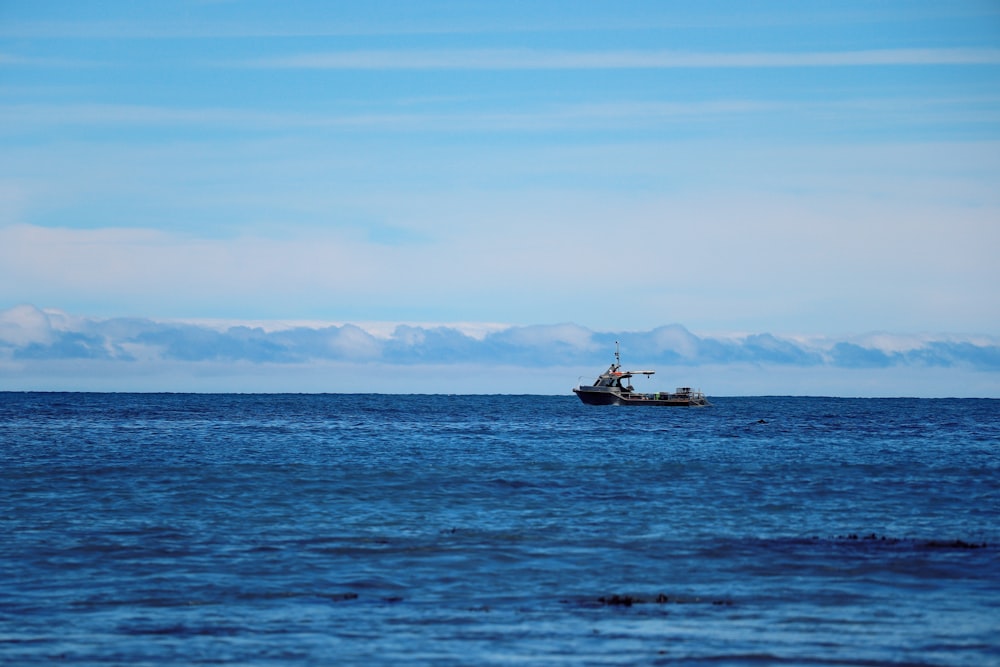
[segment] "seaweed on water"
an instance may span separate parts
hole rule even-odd
[[[672,603],[677,604],[696,603],[707,602],[699,598],[686,598],[676,597],[672,598],[660,592],[655,598],[645,598],[636,596],[615,594],[598,598],[598,602],[606,606],[621,606],[630,607],[636,604],[647,604],[651,603],[660,604]],[[731,606],[734,602],[729,599],[710,600],[711,604],[717,606]]]
[[[938,549],[955,549],[962,550],[986,548],[990,545],[985,542],[969,542],[961,539],[945,540],[934,539],[926,541],[910,540],[871,533],[859,536],[856,532],[845,535],[837,535],[836,540],[856,542],[877,542],[881,544],[895,545],[899,544]]]
[[[631,606],[638,603],[646,603],[644,599],[626,595],[613,594],[613,595],[607,597],[603,596],[599,598],[599,602],[606,605],[613,606]]]
[[[329,593],[320,595],[328,600],[335,602],[355,600],[360,596],[354,592],[344,592],[342,593]]]
[[[899,543],[901,540],[897,538],[891,538],[884,535],[877,535],[876,532],[861,536],[855,533],[850,533],[852,534],[837,536],[837,540],[858,541],[876,541],[884,543],[895,544]]]
[[[933,540],[922,545],[928,548],[955,549],[974,549],[987,548],[988,546],[987,542],[977,543],[972,543],[959,539],[949,541],[941,541]]]

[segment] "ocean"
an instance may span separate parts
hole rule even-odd
[[[591,407],[571,396],[265,395],[0,393],[0,663],[7,665],[893,665],[1000,665],[1000,400],[858,399],[775,397],[713,398],[709,408]]]

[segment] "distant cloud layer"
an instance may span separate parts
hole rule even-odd
[[[119,362],[193,362],[269,364],[299,364],[314,361],[391,364],[397,366],[432,365],[491,365],[544,367],[561,366],[602,367],[610,361],[616,341],[621,341],[624,363],[687,366],[749,364],[807,368],[878,369],[893,367],[953,368],[989,372],[1000,372],[1000,340],[989,336],[869,334],[845,339],[785,337],[764,333],[698,336],[677,323],[639,332],[598,332],[573,324],[521,326],[422,325],[400,324],[390,328],[349,324],[216,324],[128,318],[101,319],[76,316],[23,304],[0,313],[0,363],[83,359]]]

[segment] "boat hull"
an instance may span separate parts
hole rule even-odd
[[[583,403],[590,405],[660,406],[667,407],[698,407],[708,405],[707,399],[700,395],[668,394],[623,394],[619,392],[594,390],[589,387],[581,387],[573,390]]]

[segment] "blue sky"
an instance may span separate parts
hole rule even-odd
[[[1000,5],[994,2],[463,2],[46,2],[0,1],[0,389],[53,389],[513,391],[529,367],[536,391],[558,393],[607,364],[616,338],[637,365],[661,364],[665,384],[698,384],[711,393],[1000,395]]]

